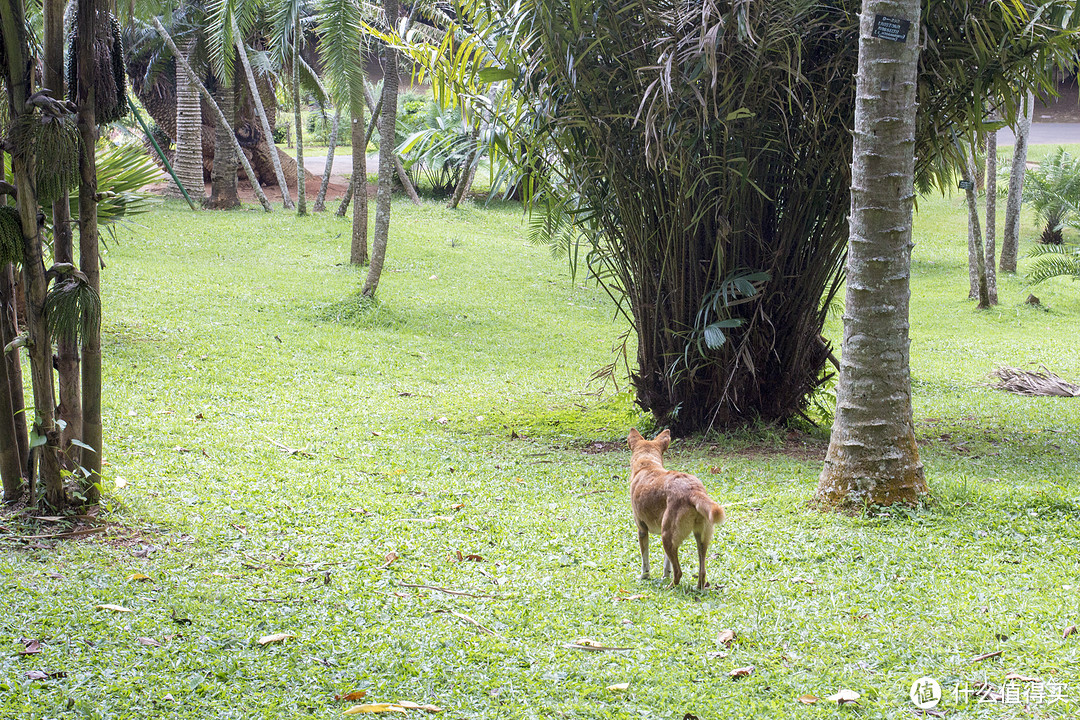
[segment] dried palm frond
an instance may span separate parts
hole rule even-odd
[[[13,149],[13,156],[33,160],[38,201],[46,205],[59,198],[63,192],[72,189],[79,179],[79,163],[80,136],[74,118],[67,114],[53,114],[35,110],[21,115],[14,121],[10,131],[10,138]]]
[[[996,378],[996,382],[988,383],[992,387],[1017,394],[1029,396],[1045,396],[1080,397],[1080,386],[1069,382],[1048,370],[1045,366],[1040,365],[1038,371],[1025,370],[1008,367],[997,367],[990,373],[990,377]]]
[[[23,241],[21,220],[18,210],[13,206],[0,206],[0,268],[4,267],[9,263],[21,263],[23,256],[22,245]]]
[[[55,339],[75,342],[81,337],[85,338],[96,331],[100,320],[100,301],[98,293],[92,288],[80,272],[55,282],[49,291],[45,303],[46,318],[50,333]]]

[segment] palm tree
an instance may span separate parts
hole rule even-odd
[[[380,140],[379,157],[379,176],[376,200],[376,213],[371,258],[362,293],[365,297],[374,298],[382,271],[389,234],[392,192],[392,178],[395,172],[396,149],[394,140],[396,133],[397,100],[399,80],[398,53],[394,45],[384,45],[383,65],[384,75],[382,93],[382,107],[379,123]],[[392,31],[399,14],[399,0],[383,0],[383,20]]]
[[[1080,280],[1080,247],[1061,244],[1044,244],[1033,247],[1028,256],[1036,259],[1029,270],[1027,278],[1032,285],[1040,284],[1054,277],[1068,277],[1074,280]]]
[[[1038,241],[1043,244],[1060,245],[1063,241],[1062,229],[1071,221],[1080,216],[1080,159],[1075,158],[1063,147],[1058,146],[1036,169],[1027,171],[1024,183],[1024,202],[1029,203],[1045,226]]]
[[[1002,272],[1015,273],[1017,269],[1017,259],[1019,248],[1020,211],[1021,205],[1028,147],[1028,142],[1034,107],[1034,94],[1029,92],[1014,116],[1015,139],[1006,206],[1006,211],[999,268]]]

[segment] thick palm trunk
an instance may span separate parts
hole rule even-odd
[[[305,180],[305,172],[303,150],[303,136],[300,97],[300,56],[302,37],[299,6],[298,5],[295,19],[293,43],[293,81],[292,85],[296,138],[297,190],[297,214],[303,216],[307,214]]]
[[[392,193],[392,177],[395,171],[395,144],[397,100],[399,79],[397,50],[393,46],[386,45],[383,90],[383,104],[379,125],[380,132],[379,173],[374,231],[369,269],[362,292],[364,296],[371,298],[375,296],[383,267],[389,234]],[[398,14],[399,0],[384,0],[383,6],[385,15],[392,23]],[[357,191],[357,202],[365,199],[359,185]]]
[[[986,145],[987,152],[986,167],[986,222],[984,267],[989,301],[992,306],[998,304],[996,277],[995,269],[996,257],[996,219],[997,179],[997,135],[996,130],[988,133]]]
[[[842,356],[837,393],[837,408],[830,444],[815,499],[824,504],[853,506],[913,503],[927,488],[914,434],[910,391],[908,322],[914,160],[915,98],[919,44],[919,0],[888,1],[864,0],[861,14],[852,172],[850,230]],[[912,23],[904,42],[872,37],[875,15],[897,16]]]
[[[189,196],[201,204],[205,199],[202,146],[202,118],[198,92],[190,76],[182,68],[180,50],[175,52],[176,64],[176,148],[173,166],[177,177]],[[192,40],[184,44],[183,58],[191,56],[196,42]],[[171,188],[177,197],[183,196],[178,188]]]
[[[233,34],[238,55],[245,74],[255,111],[268,146],[273,168],[283,200],[284,209],[291,209],[295,206],[290,195],[276,148],[273,142],[273,135],[250,63],[234,16],[233,21]]]
[[[230,126],[214,99],[198,79],[185,57],[181,55],[170,35],[158,19],[154,17],[153,22],[155,28],[173,54],[177,63],[182,69],[182,73],[195,88],[198,93],[211,109],[216,123],[226,128]],[[272,209],[249,162],[239,146],[234,134],[229,133],[238,159],[241,164],[252,187],[264,210],[269,213]]]
[[[220,82],[218,90],[218,102],[229,126],[219,124],[215,125],[214,156],[212,166],[211,195],[207,206],[213,209],[230,209],[239,207],[241,203],[238,194],[237,178],[238,160],[232,141],[235,122],[235,91],[232,83]]]
[[[80,267],[92,289],[100,295],[99,237],[97,219],[97,186],[95,149],[98,136],[96,117],[93,74],[94,68],[95,37],[107,27],[107,13],[96,0],[80,0],[78,8],[79,28],[94,28],[94,32],[80,32],[77,50],[79,65],[78,125],[81,137],[79,214],[80,236]],[[83,495],[89,505],[99,502],[103,444],[101,409],[101,358],[100,327],[96,326],[82,338],[82,442],[87,446],[81,449],[80,464],[88,473],[82,480]]]
[[[1000,272],[1016,273],[1019,243],[1020,217],[1023,183],[1026,172],[1026,163],[1030,128],[1033,116],[1034,96],[1029,92],[1014,128],[1015,141],[1006,208],[1000,263]]]
[[[358,128],[353,127],[352,146],[354,171],[348,187],[336,213],[339,217],[344,217],[358,185],[366,186],[367,170],[366,150],[372,136],[381,112],[382,104],[382,97],[372,106],[371,117],[367,130],[364,136],[363,149],[358,152],[355,139]],[[356,172],[357,162],[361,163],[363,170],[362,175]],[[363,96],[370,101],[370,97],[365,86]],[[364,215],[366,224],[367,212],[365,208]],[[364,105],[360,104],[361,113]],[[364,255],[366,263],[366,249]]]
[[[335,153],[340,126],[341,112],[340,108],[335,108],[332,127],[330,134],[325,166],[321,183],[313,207],[313,212],[323,212],[325,209],[325,199],[333,167]]]
[[[81,416],[79,350],[77,342],[73,339],[64,339],[57,342],[57,372],[59,397],[58,414],[63,426],[61,433],[61,448],[65,458],[69,456],[72,438],[81,439]],[[54,98],[65,98],[64,45],[64,0],[46,0],[43,6],[44,24],[44,85],[51,90]],[[74,264],[73,237],[68,194],[66,190],[52,205],[53,237],[53,262]],[[69,470],[73,468],[71,463],[64,461]]]
[[[16,392],[15,387],[9,375],[9,363],[0,357],[0,477],[3,489],[3,501],[8,504],[14,503],[22,498],[24,489],[24,464],[20,451],[14,399]],[[6,323],[0,321],[0,354],[4,354],[2,349],[14,338],[9,336],[6,330]],[[6,312],[7,308],[3,304],[4,297],[0,294],[0,312]],[[7,276],[9,267],[0,268],[0,274]],[[21,398],[21,383],[17,391]],[[18,354],[14,349],[12,354]]]

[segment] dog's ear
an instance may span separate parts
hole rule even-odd
[[[631,450],[633,450],[636,444],[644,439],[640,432],[636,428],[632,428],[629,433],[628,438],[628,444]]]
[[[671,440],[671,434],[669,429],[666,429],[654,438],[654,442],[661,443],[661,452],[664,452],[669,447]]]

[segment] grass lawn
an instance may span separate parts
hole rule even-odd
[[[446,718],[911,718],[910,686],[920,675],[938,678],[949,718],[1074,717],[1080,710],[1080,635],[1062,636],[1080,618],[1080,399],[1014,397],[982,385],[994,365],[1041,362],[1068,379],[1079,379],[1080,286],[1063,281],[1036,290],[1045,309],[1031,308],[1021,278],[1000,277],[1001,305],[979,313],[967,296],[964,205],[958,196],[922,198],[916,223],[911,352],[917,429],[933,497],[924,507],[850,518],[809,509],[828,435],[772,429],[674,443],[668,465],[699,474],[715,498],[732,506],[709,559],[711,591],[638,580],[639,559],[626,496],[627,430],[650,425],[625,393],[588,383],[625,329],[602,290],[568,275],[566,260],[526,243],[520,208],[395,204],[391,244],[377,308],[364,309],[356,296],[364,275],[346,264],[349,221],[329,214],[300,219],[285,212],[194,213],[171,201],[111,242],[103,278],[107,531],[73,541],[17,538],[63,530],[59,523],[6,517],[0,542],[0,718],[336,718],[357,702],[409,701],[438,705]],[[969,694],[981,681],[996,685],[1010,703],[979,702]],[[825,700],[843,688],[862,694],[857,707]],[[585,637],[614,650],[590,651],[570,647]],[[1039,681],[1002,683],[1010,670]],[[751,674],[733,681],[731,671],[752,666]],[[363,689],[360,701],[334,698]]]

